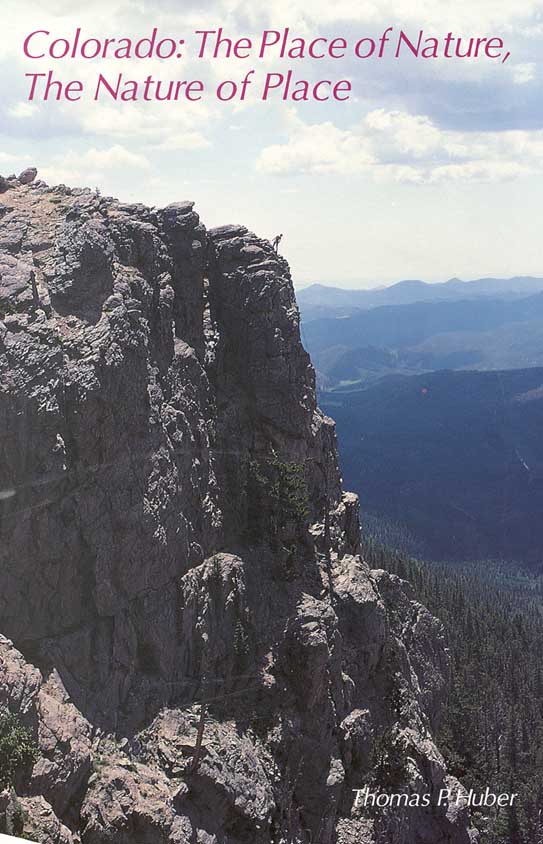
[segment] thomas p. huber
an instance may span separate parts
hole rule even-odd
[[[477,792],[473,789],[466,791],[460,788],[455,790],[449,789],[440,789],[436,796],[429,793],[405,793],[389,794],[382,792],[373,792],[366,787],[361,789],[352,789],[355,795],[354,808],[363,807],[381,808],[400,807],[427,807],[433,803],[439,806],[447,805],[451,803],[473,807],[489,807],[496,806],[501,807],[512,806],[519,795],[515,793],[495,793],[488,787],[482,792]]]

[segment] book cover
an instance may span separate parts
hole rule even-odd
[[[66,844],[537,844],[543,843],[543,589],[543,270],[539,227],[542,179],[541,49],[543,8],[538,0],[479,2],[273,1],[2,0],[0,164],[0,840]]]

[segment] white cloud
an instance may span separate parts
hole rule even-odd
[[[417,24],[442,30],[452,28],[470,30],[470,34],[480,34],[493,28],[505,31],[517,31],[527,34],[532,30],[538,30],[541,0],[518,0],[514,3],[509,0],[457,0],[453,3],[448,0],[336,0],[332,3],[327,0],[312,0],[311,5],[304,0],[276,0],[264,11],[249,0],[230,0],[224,4],[238,16],[257,22],[267,19],[272,28],[288,25],[310,30],[317,23],[324,27],[343,22],[351,22],[370,25],[385,22],[389,24]]]
[[[211,146],[211,142],[200,132],[194,131],[183,130],[167,137],[159,143],[152,145],[153,149],[165,151],[187,151],[207,148]]]
[[[274,174],[280,174],[292,172],[313,173],[333,172],[347,174],[365,169],[375,161],[367,138],[360,134],[338,128],[331,122],[313,125],[308,125],[291,115],[292,129],[288,143],[269,146],[262,151],[258,163],[259,170]]]
[[[141,169],[149,168],[150,164],[144,155],[133,152],[120,145],[115,145],[107,149],[99,149],[91,148],[82,156],[85,166],[98,167],[101,169],[107,169],[121,167],[129,167]],[[81,157],[77,156],[78,161]]]
[[[172,103],[146,103],[138,104],[130,103],[111,105],[93,102],[76,104],[80,107],[72,111],[85,134],[89,134],[137,140],[141,143],[160,144],[175,138],[179,149],[185,149],[207,146],[205,135],[207,109],[204,103],[194,103],[191,109],[184,104]],[[201,105],[199,110],[194,108]]]
[[[108,181],[107,174],[113,172],[131,170],[140,171],[147,171],[151,170],[151,164],[145,156],[131,151],[120,145],[115,145],[104,149],[91,148],[82,154],[72,151],[65,152],[54,157],[48,166],[40,168],[40,174],[48,183],[86,184],[98,184]]]
[[[434,183],[446,181],[501,181],[543,171],[543,131],[467,132],[440,129],[426,116],[378,109],[368,113],[361,123],[351,129],[342,129],[329,122],[310,125],[291,112],[287,141],[263,149],[257,161],[257,168],[264,172],[277,175],[301,173],[329,173],[345,175],[365,174],[379,180],[413,183]]]
[[[432,183],[467,181],[489,182],[508,181],[523,175],[527,175],[531,172],[530,168],[518,161],[508,160],[476,160],[468,162],[444,165],[429,169],[427,180]]]
[[[532,62],[530,63],[523,63],[517,64],[512,67],[513,80],[515,84],[525,84],[534,80],[537,78],[537,67],[536,63]]]
[[[39,108],[34,104],[21,101],[8,108],[8,114],[12,117],[23,119],[33,117]]]
[[[368,114],[365,121],[368,129],[381,136],[381,141],[392,141],[398,152],[412,155],[416,157],[422,157],[435,150],[443,143],[441,131],[425,116],[413,115],[404,112],[376,109]]]
[[[15,164],[21,160],[21,156],[16,154],[6,153],[0,150],[0,164],[4,164],[9,165]]]

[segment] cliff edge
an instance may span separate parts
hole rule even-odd
[[[415,602],[407,584],[382,571],[370,571],[360,554],[357,498],[341,489],[333,422],[317,409],[313,369],[300,341],[298,312],[287,262],[242,225],[206,230],[190,201],[156,209],[122,203],[89,190],[46,186],[27,170],[19,179],[0,179],[0,685],[0,701],[31,731],[39,751],[31,770],[18,774],[13,790],[0,793],[0,827],[46,844],[367,844],[467,844],[471,841],[465,805],[371,812],[356,806],[354,790],[368,784],[380,790],[435,794],[450,781],[432,737],[449,671],[441,625]]]

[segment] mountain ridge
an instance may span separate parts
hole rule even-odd
[[[324,309],[334,308],[340,312],[346,309],[364,309],[376,307],[380,305],[399,305],[425,301],[451,301],[463,298],[482,298],[501,295],[506,298],[513,298],[543,291],[543,277],[527,276],[516,276],[509,278],[495,278],[491,277],[465,281],[453,278],[445,282],[430,283],[417,280],[404,280],[385,287],[362,289],[339,288],[318,283],[305,287],[297,292],[297,299],[304,320],[309,321],[325,314]]]
[[[319,385],[322,389],[347,389],[356,382],[361,388],[393,372],[409,375],[440,369],[464,369],[493,370],[543,365],[543,294],[539,292],[526,297],[518,296],[512,299],[482,298],[412,303],[400,305],[381,305],[364,310],[356,309],[338,318],[336,314],[318,317],[302,323],[302,337],[318,371]]]

